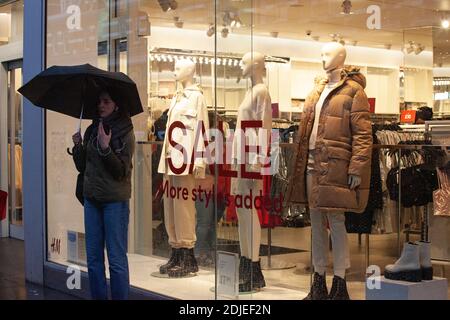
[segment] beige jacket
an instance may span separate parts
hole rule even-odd
[[[183,91],[178,93],[172,100],[168,113],[168,121],[166,125],[166,130],[165,137],[158,169],[159,173],[171,175],[188,175],[195,143],[195,138],[199,127],[198,125],[202,120],[207,133],[209,129],[208,113],[206,103],[202,91],[198,85],[194,85],[184,89]],[[180,150],[175,149],[170,143],[169,138],[169,130],[172,124],[177,121],[182,122],[185,128],[185,132],[177,127],[172,132],[171,140],[184,148],[186,155]],[[169,157],[176,168],[180,168],[185,164],[187,164],[186,168],[180,173],[176,173],[171,170],[168,163]],[[196,158],[194,162],[194,167],[206,168],[206,161],[203,159]],[[201,151],[202,141],[202,135],[200,135],[200,141],[196,151]]]

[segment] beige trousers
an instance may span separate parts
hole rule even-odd
[[[316,209],[310,209],[310,213],[312,232],[312,251],[314,271],[322,275],[325,274],[328,263],[328,241],[327,220],[331,233],[332,249],[333,257],[334,275],[344,278],[346,270],[350,267],[350,261],[347,234],[345,224],[345,217],[344,213],[326,213]],[[308,158],[307,177],[307,194],[309,199],[311,195],[310,191],[312,186],[314,170],[314,161],[311,151]]]
[[[196,240],[196,210],[195,203],[192,199],[192,191],[195,187],[195,178],[191,175],[180,176],[166,175],[164,177],[164,185],[167,180],[168,182],[169,193],[167,198],[167,192],[164,193],[164,209],[165,225],[169,238],[169,243],[172,248],[194,248]],[[188,190],[187,199],[184,199],[181,192],[184,188]],[[171,197],[170,189],[177,191],[175,193],[175,197]]]

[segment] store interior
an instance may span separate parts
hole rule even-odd
[[[156,191],[162,175],[157,173],[161,141],[159,126],[174,94],[180,89],[173,76],[174,65],[177,60],[187,57],[196,63],[196,82],[201,86],[210,115],[216,120],[233,123],[250,81],[242,78],[240,65],[243,54],[256,50],[266,55],[266,75],[264,79],[276,108],[272,129],[285,130],[298,125],[305,100],[313,88],[315,78],[324,74],[320,52],[325,43],[335,41],[345,45],[347,56],[346,64],[358,67],[367,80],[366,94],[371,101],[372,121],[377,131],[382,204],[365,219],[348,220],[351,267],[347,271],[347,284],[351,299],[365,299],[367,267],[377,265],[382,273],[384,266],[398,259],[404,242],[420,240],[423,236],[424,221],[428,221],[427,237],[431,240],[435,272],[438,277],[450,277],[450,222],[449,218],[433,216],[433,203],[422,206],[404,206],[402,202],[391,199],[386,181],[389,172],[398,162],[398,142],[424,140],[425,126],[398,127],[391,131],[390,124],[400,122],[400,112],[426,106],[433,107],[434,119],[450,119],[450,60],[449,49],[450,29],[443,26],[447,11],[446,1],[347,1],[313,1],[296,0],[284,1],[241,0],[213,1],[206,0],[162,1],[120,1],[116,13],[118,18],[112,17],[109,8],[102,4],[82,6],[84,29],[77,32],[57,33],[58,28],[66,21],[55,19],[60,16],[58,1],[50,1],[47,40],[47,65],[89,63],[105,69],[110,68],[112,59],[116,59],[116,71],[126,72],[138,85],[146,113],[134,119],[137,145],[135,154],[129,232],[129,256],[131,285],[173,298],[186,299],[231,299],[216,293],[217,284],[215,265],[204,263],[197,275],[181,279],[166,279],[153,275],[169,256],[169,247],[163,221],[163,204]],[[69,145],[77,121],[49,112],[47,116],[47,165],[54,169],[47,171],[48,261],[61,264],[75,263],[85,266],[83,210],[73,194],[77,174],[65,150]],[[263,290],[230,298],[247,299],[303,299],[308,292],[311,282],[311,231],[308,213],[304,207],[285,208],[280,216],[270,217],[262,224],[261,257],[267,285]],[[211,256],[215,257],[218,250],[239,254],[238,220],[228,208],[214,211],[215,242],[211,244]],[[104,36],[107,23],[113,26],[113,36]],[[332,263],[331,255],[327,274],[331,283]],[[58,250],[51,244],[62,240]],[[291,156],[288,146],[284,155]],[[116,52],[110,51],[112,41]],[[449,145],[445,138],[439,143]],[[418,161],[414,153],[410,158]]]

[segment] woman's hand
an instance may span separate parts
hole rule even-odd
[[[74,145],[78,145],[82,144],[82,137],[80,132],[79,131],[75,133],[72,137],[72,138]]]
[[[103,126],[102,122],[100,122],[98,129],[98,141],[102,150],[104,150],[108,149],[111,139],[111,129],[108,135],[106,133]]]

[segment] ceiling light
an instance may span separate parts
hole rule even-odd
[[[450,21],[447,19],[443,19],[441,22],[441,26],[446,29],[448,29],[450,26]]]
[[[225,27],[224,27],[221,32],[221,34],[223,38],[227,38],[227,37],[229,33],[229,29]]]
[[[424,51],[426,47],[425,46],[421,44],[417,44],[414,49],[414,53],[417,55],[418,55]]]
[[[318,36],[314,36],[311,38],[315,41],[319,41],[320,39],[320,37]]]
[[[350,0],[344,0],[341,6],[342,8],[341,14],[353,14],[352,9],[352,4]]]
[[[354,40],[353,42],[352,40],[352,45],[355,46],[357,46],[358,42],[359,41]]]
[[[178,28],[183,28],[184,22],[179,19],[181,18],[177,17],[174,17],[174,25]]]
[[[208,37],[212,37],[213,36],[215,32],[215,28],[214,24],[210,24],[210,25],[207,31],[207,35]]]
[[[384,48],[385,46],[385,49],[390,50],[391,50],[392,46],[392,44],[385,44]]]
[[[273,32],[270,32],[271,37],[276,38],[278,38],[279,32],[275,31],[271,31]]]
[[[232,24],[232,20],[230,12],[229,13],[228,11],[224,13],[223,20],[223,24],[227,26]]]
[[[411,54],[414,50],[414,44],[416,44],[412,41],[409,41],[409,47],[408,47],[405,49],[407,54]]]
[[[240,28],[242,25],[242,23],[238,15],[237,14],[233,14],[234,16],[233,18],[230,18],[231,20],[229,24],[231,28]],[[231,17],[231,15],[229,16]],[[225,21],[224,22],[225,24]]]
[[[158,0],[158,2],[161,8],[164,12],[167,12],[171,10],[176,10],[178,6],[178,4],[176,0]]]

